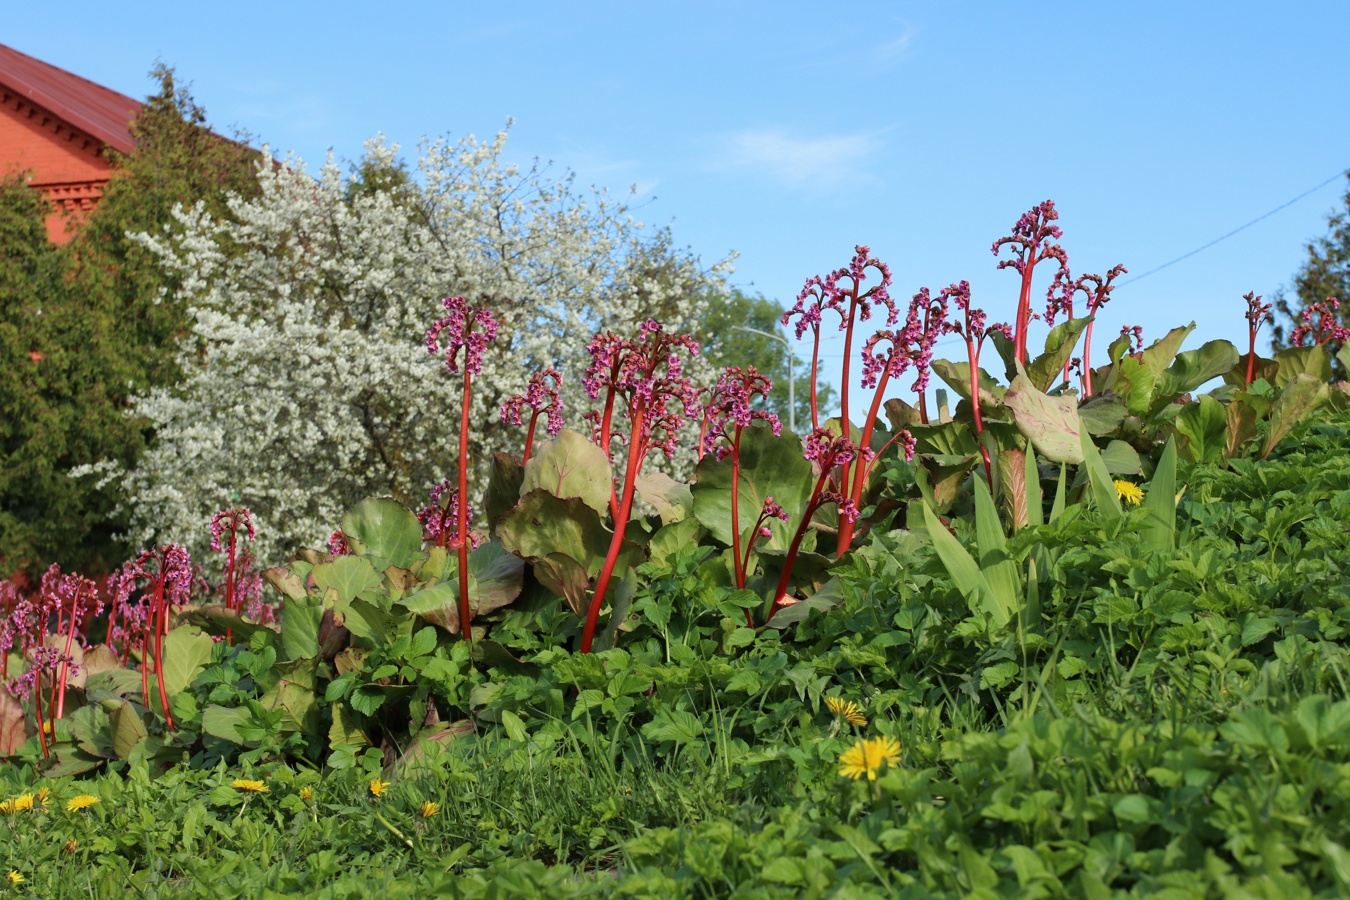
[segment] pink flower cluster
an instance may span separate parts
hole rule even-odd
[[[1059,245],[1046,243],[1049,239],[1057,240],[1063,236],[1059,226],[1051,224],[1060,218],[1053,200],[1047,200],[1022,215],[1014,225],[1011,235],[1000,238],[993,243],[991,253],[997,257],[1002,249],[1008,246],[1013,256],[998,263],[997,269],[1013,268],[1020,274],[1025,272],[1027,266],[1048,258],[1053,258],[1060,262],[1061,270],[1067,274],[1067,254]]]
[[[858,319],[865,321],[871,318],[873,304],[884,305],[887,309],[886,325],[894,325],[900,315],[888,290],[892,280],[891,270],[886,263],[870,255],[870,246],[856,245],[854,256],[848,266],[832,271],[823,278],[815,276],[807,280],[793,307],[782,316],[781,323],[786,326],[797,316],[796,336],[799,340],[808,327],[818,328],[823,310],[828,309],[837,312],[841,318],[839,330],[844,331],[850,327],[852,319],[852,307],[856,305]],[[880,277],[880,283],[865,290],[861,287],[866,280],[868,268],[876,269]]]
[[[1292,346],[1303,346],[1305,338],[1311,338],[1314,345],[1323,345],[1331,342],[1342,343],[1350,339],[1350,328],[1340,324],[1338,315],[1339,303],[1337,297],[1328,297],[1324,303],[1315,303],[1304,309],[1301,316],[1302,322],[1292,331],[1291,340]],[[1314,315],[1317,321],[1314,325]]]
[[[496,336],[497,324],[490,312],[486,308],[471,309],[463,296],[445,297],[441,302],[448,314],[435,322],[427,332],[426,346],[429,353],[436,356],[444,345],[446,370],[451,373],[461,371],[456,358],[461,348],[464,349],[464,370],[472,376],[481,372],[483,354],[487,346]]]
[[[984,310],[971,307],[971,291],[968,281],[963,280],[942,289],[941,296],[943,300],[951,300],[964,315],[964,322],[954,322],[947,329],[952,333],[959,334],[978,345],[988,333],[998,332],[1011,339],[1013,334],[1011,326],[1001,323],[986,325],[987,315]]]
[[[522,425],[521,411],[526,405],[536,414],[547,413],[546,433],[556,435],[562,430],[564,423],[562,411],[564,405],[559,393],[564,380],[560,372],[550,366],[531,375],[524,394],[513,395],[504,401],[501,408],[501,422],[509,424]]]
[[[451,485],[448,478],[431,489],[429,504],[417,513],[417,517],[423,528],[422,540],[443,547],[458,547],[460,542],[458,531],[459,491]],[[470,532],[469,537],[470,547],[476,547],[479,542],[477,537]],[[472,520],[472,511],[471,506],[466,512],[468,521]]]
[[[1272,304],[1261,304],[1262,297],[1253,292],[1249,292],[1242,297],[1247,303],[1248,310],[1244,315],[1253,334],[1260,328],[1261,324],[1273,321],[1272,311]]]
[[[586,348],[593,360],[583,374],[583,386],[591,398],[598,398],[603,390],[607,394],[605,412],[600,414],[596,430],[604,451],[611,452],[607,442],[613,435],[611,414],[614,397],[621,396],[627,399],[626,412],[632,419],[640,405],[643,414],[641,432],[632,438],[633,450],[643,456],[652,449],[661,449],[669,458],[674,455],[678,430],[686,420],[698,415],[698,392],[683,372],[679,350],[696,356],[700,346],[691,336],[666,333],[658,322],[650,319],[640,326],[638,339],[623,338],[613,332],[597,333]],[[587,418],[594,423],[598,420],[592,416]]]
[[[782,427],[777,414],[761,409],[751,409],[754,398],[767,399],[772,388],[772,381],[753,366],[744,368],[728,367],[713,388],[706,408],[707,426],[703,440],[702,453],[716,452],[718,460],[723,459],[731,452],[733,437],[728,431],[749,428],[755,420],[767,422],[774,435],[780,435]]]

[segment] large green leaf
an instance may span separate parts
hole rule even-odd
[[[1088,435],[1084,432],[1081,436],[1083,459],[1093,497],[1104,518],[1111,519],[1119,519],[1123,517],[1120,501],[1115,489],[1114,482],[1109,473],[1100,453]]]
[[[1127,412],[1125,403],[1120,397],[1113,395],[1095,395],[1084,402],[1079,408],[1079,414],[1085,428],[1091,435],[1100,436],[1115,432],[1120,426]]]
[[[1003,402],[1014,414],[1017,428],[1043,457],[1056,462],[1078,463],[1082,462],[1080,435],[1081,422],[1078,415],[1076,398],[1069,396],[1051,397],[1036,388],[1020,374],[1004,396]]]
[[[1090,316],[1066,321],[1051,329],[1046,339],[1044,352],[1033,360],[1026,370],[1027,377],[1036,388],[1043,392],[1062,380],[1064,367],[1071,358],[1080,336],[1094,317]]]
[[[526,559],[539,559],[554,553],[562,553],[584,566],[589,575],[599,571],[609,546],[611,534],[603,525],[598,513],[579,498],[561,499],[544,489],[536,489],[525,494],[514,508],[498,524],[498,537],[505,549]]]
[[[349,603],[359,595],[367,591],[380,587],[383,583],[383,578],[366,558],[357,556],[339,556],[331,561],[315,566],[311,574],[315,583],[323,592],[332,587],[344,603]]]
[[[1137,360],[1133,356],[1125,355],[1114,368],[1118,374],[1115,383],[1116,393],[1125,401],[1127,411],[1130,415],[1141,416],[1146,414],[1151,405],[1155,386],[1158,377],[1149,366]]]
[[[1202,463],[1216,462],[1224,458],[1228,432],[1228,422],[1224,405],[1208,395],[1201,395],[1196,401],[1183,406],[1175,421],[1175,428],[1183,439],[1181,452],[1188,461]]]
[[[741,442],[738,507],[740,530],[750,529],[760,515],[766,497],[772,497],[788,514],[787,524],[773,518],[769,523],[771,535],[762,545],[772,549],[787,549],[792,534],[805,512],[813,485],[813,467],[802,455],[802,443],[797,437],[786,434],[775,436],[770,429],[757,427],[743,430]],[[692,488],[694,515],[715,539],[725,545],[732,545],[731,508],[731,488],[733,473],[733,459],[729,456],[722,461],[709,454],[698,463]]]
[[[1158,379],[1149,410],[1149,415],[1155,415],[1179,396],[1194,390],[1211,379],[1216,378],[1232,370],[1237,363],[1239,354],[1233,344],[1223,339],[1206,342],[1198,349],[1179,353],[1172,364]]]
[[[970,366],[968,362],[956,362],[936,359],[931,362],[931,369],[962,398],[967,400],[971,400]],[[988,404],[1001,398],[1005,389],[981,367],[976,370],[983,403]]]
[[[520,491],[522,496],[534,490],[542,489],[559,498],[580,498],[587,506],[602,514],[608,510],[613,486],[613,472],[612,465],[602,449],[575,431],[564,429],[554,439],[543,442],[525,466]]]
[[[1278,368],[1274,375],[1273,384],[1277,389],[1284,389],[1298,374],[1307,374],[1321,381],[1330,381],[1332,374],[1331,358],[1325,345],[1287,348],[1276,353],[1275,358]]]
[[[370,498],[360,502],[342,518],[342,530],[354,555],[372,556],[376,569],[381,570],[390,564],[407,568],[422,554],[422,526],[413,513],[391,498]]]
[[[1277,399],[1272,410],[1266,439],[1261,455],[1263,459],[1268,457],[1281,440],[1304,418],[1327,401],[1330,396],[1330,388],[1326,381],[1305,373],[1299,373],[1288,383]]]
[[[1102,459],[1109,473],[1115,475],[1139,475],[1142,470],[1142,463],[1138,452],[1129,444],[1120,440],[1111,440],[1106,448],[1102,453]]]
[[[1001,608],[1000,618],[1004,621],[1011,620],[1021,605],[1021,588],[1018,567],[1009,557],[1007,542],[995,503],[984,479],[974,478],[974,487],[976,518],[976,535],[980,568]]]
[[[684,520],[693,514],[693,500],[690,485],[680,482],[661,472],[640,475],[635,482],[635,488],[639,497],[656,509],[663,525],[669,525]]]
[[[487,485],[483,502],[484,516],[489,529],[494,531],[501,518],[519,501],[524,475],[524,469],[519,461],[508,454],[499,452],[494,454],[489,468]]]
[[[812,612],[822,612],[836,606],[844,599],[841,584],[837,578],[831,577],[812,595],[802,600],[779,609],[765,625],[780,630],[805,620]]]
[[[1157,550],[1166,551],[1173,549],[1175,541],[1176,486],[1177,447],[1175,439],[1170,439],[1160,457],[1142,505],[1150,514],[1141,531],[1147,544]]]
[[[304,659],[318,656],[320,651],[318,640],[319,627],[323,617],[323,606],[316,600],[298,600],[288,597],[284,601],[281,622],[281,644],[282,654],[285,659]]]
[[[251,711],[246,707],[226,707],[218,705],[209,705],[202,712],[202,730],[208,734],[241,746],[248,743],[238,732],[238,727],[250,719]]]
[[[981,571],[980,566],[955,537],[951,535],[927,503],[923,504],[926,528],[935,552],[945,567],[954,585],[964,597],[972,614],[987,616],[995,630],[1007,624],[1008,618],[993,589]]]
[[[1192,322],[1188,325],[1172,329],[1167,335],[1152,344],[1141,352],[1142,363],[1152,372],[1155,381],[1161,378],[1163,374],[1173,363],[1185,339],[1197,326]]]
[[[280,663],[277,667],[278,681],[261,699],[262,705],[269,711],[283,713],[280,724],[283,731],[317,735],[320,730],[320,719],[318,702],[315,693],[317,659],[302,660]]]
[[[110,720],[112,732],[112,749],[119,758],[127,759],[137,747],[147,739],[148,731],[137,709],[128,701],[122,700],[110,714]]]
[[[977,455],[946,455],[924,454],[915,458],[918,465],[916,480],[924,497],[934,503],[939,513],[945,514],[957,499],[969,472],[979,464],[982,459]]]
[[[510,604],[522,591],[525,560],[507,551],[500,542],[493,540],[469,552],[469,602],[471,613],[475,617]],[[453,557],[444,582],[409,595],[401,603],[405,608],[451,633],[459,633],[459,584],[457,572],[457,557]]]
[[[196,626],[182,625],[170,630],[165,637],[163,656],[165,689],[171,703],[176,695],[187,688],[210,661],[214,643],[211,637]],[[158,703],[157,691],[152,690],[152,694]]]
[[[925,426],[912,426],[909,430],[916,443],[916,452],[933,454],[941,456],[963,456],[979,453],[979,447],[969,424],[965,422],[948,421],[944,423]]]

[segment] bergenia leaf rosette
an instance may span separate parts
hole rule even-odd
[[[483,356],[488,344],[496,338],[497,324],[488,308],[472,308],[461,295],[442,299],[447,315],[436,321],[428,331],[426,342],[428,352],[434,355],[444,353],[446,371],[452,374],[461,372],[460,356],[462,351],[463,384],[460,425],[457,497],[467,497],[468,440],[473,376],[481,373]],[[462,636],[472,643],[471,615],[468,578],[468,563],[469,541],[460,538],[458,545],[459,614]],[[457,535],[468,535],[468,503],[458,505]]]
[[[1061,305],[1067,304],[1071,316],[1073,295],[1081,292],[1085,298],[1084,316],[1094,317],[1109,300],[1114,289],[1113,281],[1129,271],[1124,265],[1116,265],[1108,271],[1105,277],[1097,274],[1086,274],[1070,281],[1067,269],[1063,270],[1063,278],[1057,275],[1057,282],[1067,286],[1061,289],[1069,295],[1067,301],[1061,300]],[[1091,345],[1095,321],[1095,317],[1088,325],[1084,332],[1082,364],[1082,386],[1084,398],[1092,395]]]
[[[1012,258],[999,261],[997,269],[1014,268],[1021,277],[1018,308],[1011,335],[1016,359],[1025,365],[1027,361],[1026,345],[1028,326],[1033,316],[1030,302],[1033,273],[1037,264],[1048,259],[1054,259],[1060,263],[1060,270],[1067,274],[1068,264],[1067,254],[1058,244],[1050,242],[1063,236],[1061,229],[1053,224],[1059,217],[1052,200],[1047,200],[1022,215],[1014,226],[1011,234],[995,241],[992,246],[992,253],[997,257],[1004,247],[1009,248]]]
[[[962,314],[962,319],[951,324],[951,332],[962,336],[966,344],[969,366],[970,388],[975,430],[987,477],[992,491],[993,485],[991,459],[988,449],[982,438],[983,430],[979,376],[979,358],[983,341],[988,334],[997,331],[1011,338],[1011,327],[1002,323],[986,325],[987,315],[983,310],[971,307],[970,284],[965,280],[942,289],[942,295],[953,303]]]
[[[756,421],[766,422],[775,436],[780,435],[782,427],[777,415],[766,410],[752,408],[752,402],[766,400],[772,388],[772,381],[753,366],[744,368],[728,367],[711,391],[704,412],[705,429],[702,435],[700,453],[715,453],[719,460],[730,456],[732,460],[731,499],[731,513],[733,564],[736,587],[745,588],[749,546],[743,550],[739,514],[739,481],[742,432]],[[750,545],[754,543],[762,523],[757,523]],[[746,610],[747,625],[753,622],[750,611]]]
[[[121,576],[128,586],[121,588],[130,592],[130,586],[144,582],[138,599],[136,619],[143,623],[143,634],[140,640],[142,651],[142,679],[143,695],[147,708],[151,707],[149,688],[149,660],[153,657],[162,711],[169,731],[174,729],[163,675],[164,639],[168,631],[169,618],[173,607],[180,607],[188,603],[193,579],[193,569],[189,553],[179,544],[167,544],[155,550],[143,551],[136,559],[125,564]],[[124,606],[131,607],[129,596]]]
[[[699,344],[689,335],[667,334],[655,320],[642,323],[638,339],[623,338],[611,332],[596,334],[588,346],[592,361],[583,375],[583,385],[592,400],[605,396],[598,417],[591,417],[597,444],[613,459],[613,445],[622,437],[614,433],[616,412],[629,418],[625,472],[621,490],[612,493],[613,536],[590,602],[582,636],[581,652],[590,653],[598,617],[621,550],[625,528],[631,512],[637,479],[647,455],[656,449],[673,456],[678,431],[685,421],[699,415],[698,392],[682,371],[681,352],[696,356]]]
[[[506,399],[501,406],[501,422],[508,424],[522,425],[521,410],[527,406],[532,410],[528,426],[523,453],[522,464],[528,463],[531,455],[537,420],[541,414],[546,415],[546,434],[556,436],[562,429],[564,424],[562,415],[563,403],[559,393],[564,381],[559,371],[550,367],[535,372],[531,377],[524,394],[516,394]]]
[[[1247,311],[1244,316],[1248,322],[1249,332],[1249,343],[1248,360],[1245,374],[1244,389],[1249,388],[1254,378],[1254,367],[1256,358],[1255,343],[1257,334],[1262,324],[1273,321],[1272,311],[1272,304],[1263,304],[1261,296],[1249,291],[1243,298],[1247,304]]]
[[[1328,297],[1325,302],[1314,303],[1303,310],[1300,323],[1291,334],[1291,344],[1295,347],[1335,344],[1344,344],[1350,337],[1350,327],[1343,326],[1339,320],[1339,300],[1335,297]]]
[[[242,608],[242,598],[239,586],[242,580],[249,574],[250,558],[246,550],[240,555],[239,540],[241,528],[246,541],[256,540],[256,530],[251,513],[246,507],[219,511],[213,516],[210,526],[212,537],[210,548],[213,552],[226,554],[224,581],[221,586],[224,606],[229,610],[237,612]],[[232,642],[232,629],[226,629],[226,641]]]

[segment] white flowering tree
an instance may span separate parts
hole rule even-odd
[[[646,234],[624,205],[601,192],[579,194],[568,176],[553,179],[545,166],[520,170],[501,161],[505,131],[490,143],[440,140],[423,146],[411,175],[396,161],[397,147],[373,140],[357,172],[344,176],[331,159],[314,178],[293,158],[278,166],[264,153],[257,199],[231,198],[229,219],[214,218],[199,206],[177,211],[179,227],[139,238],[182,278],[179,296],[195,324],[180,346],[186,378],[178,387],[134,398],[134,413],[154,424],[155,443],[132,470],[98,466],[103,479],[120,481],[133,544],[173,540],[201,550],[212,513],[228,506],[248,506],[258,520],[260,560],[273,563],[302,546],[321,546],[346,509],[362,497],[385,493],[413,505],[455,468],[459,401],[456,385],[423,345],[428,326],[440,314],[439,298],[458,294],[492,306],[502,327],[474,383],[474,465],[480,472],[490,451],[519,450],[523,431],[499,423],[498,408],[505,397],[522,390],[531,371],[551,365],[563,374],[566,420],[577,428],[589,403],[580,385],[586,340],[600,328],[635,334],[638,322],[655,315],[671,330],[694,330],[703,305],[725,295],[729,259],[705,269],[691,254],[674,249],[668,229]]]

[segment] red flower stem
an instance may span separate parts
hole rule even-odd
[[[459,444],[457,530],[458,528],[458,542],[459,616],[462,636],[472,644],[471,615],[469,599],[468,566],[469,535],[468,530],[467,462],[471,393],[471,376],[468,370],[466,351]]]
[[[39,733],[40,744],[44,757],[49,756],[49,748],[46,736],[47,728],[47,722],[44,715],[42,703],[42,680],[40,672],[35,680],[33,691],[35,707],[34,711]],[[54,726],[52,730],[54,738]]]
[[[158,620],[156,629],[155,664],[157,681],[159,693],[168,731],[173,731],[174,727],[172,717],[168,707],[167,694],[163,672],[164,637],[167,631],[169,609],[167,599],[164,595],[163,574],[161,572],[161,582],[157,587],[156,608],[158,612]]]
[[[1250,328],[1249,333],[1250,337],[1249,342],[1249,346],[1248,361],[1245,378],[1244,389],[1249,388],[1254,378],[1254,373],[1256,328]]]
[[[789,548],[775,593],[775,597],[769,613],[765,618],[766,625],[780,608],[787,605],[783,602],[787,596],[792,571],[803,540],[812,517],[818,506],[818,499],[828,479],[829,469],[825,468],[822,472],[814,488],[813,493],[791,542]]]
[[[237,531],[237,517],[230,522],[230,534],[225,575],[225,606],[227,610],[234,610],[234,578]],[[227,643],[233,645],[232,634],[232,629],[227,628],[226,637]]]
[[[870,445],[875,426],[876,418],[880,408],[883,394],[890,376],[889,358],[888,363],[881,375],[863,428],[858,452],[859,456],[854,470],[852,488],[845,498],[853,500],[860,512],[867,473],[871,468],[865,464],[865,454]],[[835,556],[841,556],[848,551],[855,529],[855,523],[841,519],[839,526],[839,535]]]
[[[73,648],[73,643],[76,627],[75,610],[82,594],[78,590],[72,602],[72,613],[66,641],[58,685],[55,689],[56,697],[56,709],[53,719],[63,718],[65,694],[68,680],[70,655]]]
[[[737,589],[745,588],[745,570],[741,563],[741,550],[742,542],[739,524],[739,483],[741,426],[735,426],[732,447],[731,521],[734,575]]]
[[[817,377],[820,342],[819,326],[813,326],[813,347],[810,371],[810,404],[813,430],[819,428],[819,414],[817,396]]]
[[[600,610],[621,549],[635,491],[635,481],[640,468],[644,449],[641,437],[646,408],[645,402],[638,400],[632,417],[632,429],[619,514],[614,520],[614,530],[606,557],[598,578],[588,611],[582,637],[581,653],[590,653]]]
[[[929,424],[929,420],[926,402],[926,392],[919,394],[918,401],[918,406],[921,422],[925,426]]]
[[[1031,283],[1035,260],[1035,254],[1034,249],[1027,263],[1023,268],[1014,338],[1015,358],[1025,365],[1027,361],[1026,342],[1029,323]]]
[[[1092,396],[1092,370],[1090,362],[1091,342],[1095,320],[1088,322],[1084,335],[1084,347],[1082,361],[1082,381],[1084,398]],[[1095,315],[1096,309],[1089,307],[1088,315]]]
[[[980,391],[978,376],[978,367],[979,349],[973,340],[967,335],[966,340],[969,362],[972,403],[977,442],[979,446],[991,492],[993,487],[991,460],[987,447],[980,438],[983,431]]]
[[[537,419],[540,411],[536,410],[531,416],[527,432],[523,454],[522,465],[527,464],[530,458],[531,454]]]
[[[851,291],[842,364],[841,385],[841,435],[846,438],[850,437],[851,425],[849,415],[849,400],[851,349],[858,293],[858,287],[855,282]],[[841,487],[849,483],[850,468],[848,462],[841,467],[840,483]]]

